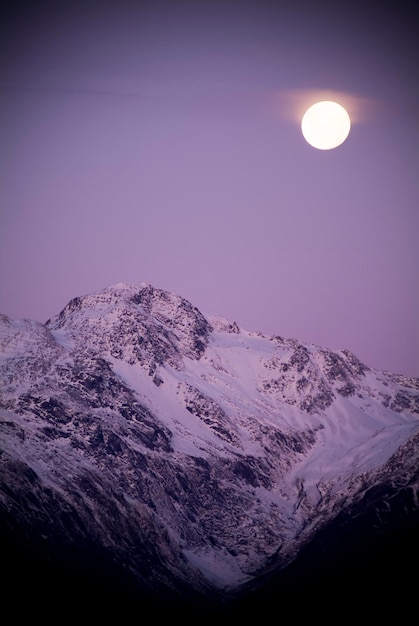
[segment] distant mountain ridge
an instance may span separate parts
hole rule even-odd
[[[73,583],[88,572],[105,588],[105,577],[140,596],[202,599],[231,598],[289,566],[326,529],[346,514],[352,519],[368,506],[376,511],[383,506],[379,490],[394,503],[398,494],[403,494],[405,516],[418,514],[419,380],[371,369],[347,350],[334,351],[277,336],[271,337],[239,328],[235,322],[203,314],[184,298],[146,284],[118,284],[91,295],[73,298],[61,312],[44,324],[0,316],[0,527],[3,544],[10,547],[8,566],[53,572],[75,572]]]

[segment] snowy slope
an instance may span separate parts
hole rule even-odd
[[[406,468],[418,452],[415,438],[419,430],[419,381],[368,368],[347,350],[339,351],[242,330],[234,322],[204,315],[184,299],[143,283],[133,285],[120,283],[95,294],[74,299],[46,325],[0,317],[1,437],[3,472],[0,511],[12,517],[27,536],[40,534],[43,507],[50,512],[51,493],[81,521],[68,532],[59,513],[55,516],[56,536],[75,542],[87,539],[114,552],[117,563],[128,564],[140,585],[158,589],[233,590],[263,573],[286,565],[318,530],[360,499],[367,489],[387,479],[401,448],[409,449]],[[38,494],[34,519],[21,467]],[[405,480],[415,480],[409,468]],[[16,506],[18,498],[27,505]]]

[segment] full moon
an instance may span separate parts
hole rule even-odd
[[[307,109],[302,119],[301,127],[302,133],[307,142],[314,147],[321,150],[327,150],[335,148],[343,143],[346,139],[350,131],[351,123],[350,118],[344,107],[337,103],[332,101],[322,101],[314,104]]]

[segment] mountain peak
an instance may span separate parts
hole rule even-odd
[[[59,333],[62,341],[63,335],[67,335],[77,347],[79,351],[91,350],[130,362],[139,362],[146,368],[154,371],[157,366],[166,362],[175,367],[181,367],[182,357],[200,358],[206,347],[211,329],[210,324],[202,314],[186,300],[178,296],[145,283],[134,284],[118,283],[93,294],[72,299],[57,316],[50,319],[45,325],[54,333]]]

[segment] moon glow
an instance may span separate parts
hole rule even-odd
[[[351,124],[350,118],[346,110],[339,104],[332,101],[322,101],[314,104],[307,109],[302,119],[301,127],[302,133],[306,141],[315,148],[322,150],[327,150],[335,148],[343,143],[349,135]]]

